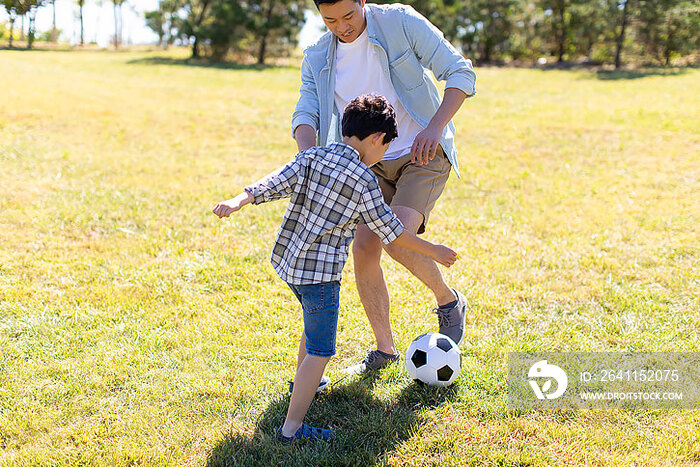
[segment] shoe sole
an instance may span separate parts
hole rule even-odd
[[[459,341],[454,343],[459,347],[463,341],[465,337],[466,317],[466,300],[462,294],[455,289],[452,289],[456,296],[457,296],[458,300],[464,303],[462,311],[463,315],[462,320],[462,334]]]
[[[322,379],[318,387],[317,386],[316,394],[317,394],[325,390],[330,384],[330,379],[325,379],[327,380]],[[292,392],[293,391],[289,390],[287,395],[291,396]]]
[[[366,364],[362,363],[348,367],[342,370],[345,373],[349,375],[358,375],[367,374],[374,371],[378,371],[390,365],[395,363],[400,362],[400,357],[399,359],[390,361],[381,367],[376,369],[371,368],[367,368]]]

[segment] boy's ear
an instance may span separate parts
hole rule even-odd
[[[383,142],[386,135],[386,133],[382,132],[377,132],[372,135],[372,142],[375,144],[383,145]]]

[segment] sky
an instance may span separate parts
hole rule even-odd
[[[112,2],[108,0],[99,1],[93,0],[87,0],[83,10],[85,37],[85,42],[94,42],[103,47],[108,47],[114,32],[114,16]],[[123,25],[122,35],[124,44],[155,44],[157,40],[157,35],[145,25],[144,12],[156,9],[158,5],[158,0],[130,0],[122,7]],[[56,19],[57,27],[61,32],[60,41],[75,44],[80,43],[80,33],[79,10],[75,0],[56,0]],[[309,45],[322,34],[323,23],[316,11],[309,11],[307,15],[307,23],[300,33],[299,42],[301,48]],[[36,20],[37,32],[47,31],[52,28],[53,16],[53,10],[51,5],[38,9]],[[7,22],[9,18],[4,8],[0,8],[0,22]],[[16,22],[15,27],[20,27]],[[97,5],[102,2],[102,6]]]

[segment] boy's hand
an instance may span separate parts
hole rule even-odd
[[[431,255],[432,259],[441,264],[447,267],[449,267],[454,264],[458,256],[456,252],[445,246],[441,245],[435,245],[434,251]]]
[[[219,218],[231,216],[229,215],[239,210],[244,206],[252,202],[253,198],[247,191],[245,191],[237,196],[231,199],[224,201],[218,203],[213,209],[213,213],[216,214]]]

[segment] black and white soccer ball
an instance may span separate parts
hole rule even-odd
[[[449,386],[458,378],[461,368],[461,353],[456,343],[448,336],[438,333],[427,333],[418,337],[409,345],[405,357],[405,365],[408,373],[411,378],[432,386]]]

